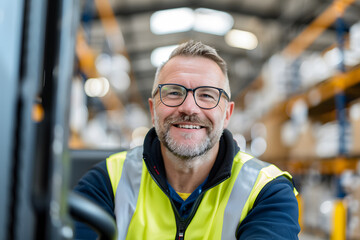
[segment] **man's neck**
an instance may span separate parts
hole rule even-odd
[[[217,156],[219,148],[219,143],[203,155],[194,158],[188,159],[182,159],[172,153],[166,148],[163,146],[161,146],[161,150],[164,161],[165,168],[167,180],[170,184],[177,192],[188,193],[192,193],[201,183],[205,181],[211,170],[213,166]]]

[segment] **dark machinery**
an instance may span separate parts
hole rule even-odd
[[[0,108],[2,112],[0,120],[0,151],[1,155],[0,166],[0,239],[37,239],[72,239],[72,219],[87,219],[89,224],[99,232],[102,239],[110,239],[115,237],[116,229],[113,220],[103,211],[81,197],[69,193],[69,184],[70,160],[67,146],[69,105],[71,83],[74,66],[74,49],[80,12],[80,1],[74,0],[13,0],[15,1],[0,1],[0,30],[1,34],[0,45]],[[93,222],[92,218],[99,219]]]

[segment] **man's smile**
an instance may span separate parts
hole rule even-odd
[[[184,124],[174,124],[175,127],[185,129],[200,129],[204,127],[198,125]]]

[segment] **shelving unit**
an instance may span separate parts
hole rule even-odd
[[[329,158],[318,157],[313,155],[299,156],[288,154],[291,150],[291,146],[285,146],[282,141],[280,132],[283,124],[287,121],[291,121],[291,113],[296,103],[300,101],[306,104],[307,112],[307,117],[309,121],[324,124],[338,120],[337,114],[336,99],[338,94],[344,94],[344,106],[345,114],[348,115],[349,106],[357,100],[360,100],[360,62],[356,66],[348,67],[344,73],[339,72],[309,88],[295,94],[290,95],[284,100],[273,105],[260,119],[254,120],[263,123],[268,129],[267,149],[262,158],[267,161],[274,163],[286,169],[290,169],[296,173],[302,172],[307,168],[312,167],[310,162],[317,166],[318,169],[327,174],[333,173],[338,174],[348,168],[352,170],[356,169],[357,158],[360,154],[342,154]],[[312,43],[307,40],[302,45],[301,42],[311,35],[311,41],[315,41],[315,36],[319,36],[323,30],[331,25],[339,15],[337,11],[344,12],[346,7],[350,7],[351,1],[337,1],[325,11],[281,52],[285,55],[292,55],[291,59],[296,59]],[[237,105],[244,107],[245,95],[249,92],[260,92],[264,86],[264,77],[260,75],[247,90],[237,97]],[[249,136],[249,133],[244,133],[245,136]],[[341,4],[342,9],[338,10]],[[329,47],[334,49],[334,46]]]
[[[299,96],[295,96],[285,103],[287,108],[291,108],[294,101],[298,100],[300,98],[307,102],[309,107],[309,118],[313,121],[318,121],[324,123],[331,121],[336,120],[336,115],[335,96],[338,91],[343,91],[346,97],[346,104],[347,108],[353,101],[360,98],[360,67],[357,66],[345,74],[341,74],[333,77],[312,88]],[[304,168],[307,169],[316,166],[321,173],[326,174],[340,174],[348,169],[352,170],[356,170],[358,161],[360,156],[350,154],[347,156],[343,156],[327,159],[313,159],[311,166],[308,161],[292,159],[290,163],[289,161],[288,167],[293,173],[304,172]],[[309,99],[310,93],[316,94],[319,98],[319,102],[313,105]]]
[[[346,65],[346,72],[339,71],[326,79],[321,80],[311,86],[299,88],[296,93],[289,91],[287,97],[279,98],[267,109],[258,109],[264,114],[259,114],[253,122],[265,125],[266,132],[263,136],[266,142],[266,150],[259,158],[268,162],[274,163],[282,169],[289,171],[295,178],[300,190],[299,200],[302,204],[301,223],[304,231],[310,233],[315,240],[316,236],[332,239],[359,239],[354,237],[360,234],[358,230],[351,229],[348,221],[352,221],[354,216],[358,216],[360,212],[351,207],[351,201],[359,203],[360,199],[354,185],[345,190],[341,179],[346,171],[353,171],[353,178],[359,178],[360,146],[360,116],[354,119],[350,117],[350,109],[356,104],[360,105],[360,61],[355,65]],[[300,57],[325,28],[331,27],[338,16],[345,13],[346,7],[351,7],[351,1],[334,1],[333,5],[326,10],[315,20],[281,52],[280,56],[291,61]],[[264,94],[272,94],[266,79],[267,74],[261,74],[246,91],[236,98],[236,104],[246,112],[246,95],[257,95],[264,103],[269,105]],[[293,114],[301,102],[302,109],[300,120]],[[252,140],[250,131],[243,133],[249,146]],[[291,137],[284,137],[285,126],[290,126]],[[324,50],[324,52],[334,48],[337,43],[334,37],[334,45]],[[320,151],[320,143],[329,144]],[[316,195],[320,188],[324,196]],[[303,187],[306,192],[301,196]],[[317,219],[318,224],[310,219]],[[348,48],[348,41],[344,45]],[[352,226],[357,222],[351,222]],[[324,220],[328,218],[328,223]]]
[[[340,91],[344,91],[346,98],[346,103],[347,105],[354,100],[360,98],[360,66],[356,66],[348,72],[335,76],[313,87],[300,95],[291,97],[290,99],[285,102],[287,108],[291,108],[294,102],[301,98],[306,101],[309,107],[309,117],[313,119],[326,121],[330,118],[321,118],[322,114],[323,115],[327,116],[332,114],[335,110],[335,94]],[[318,99],[316,103],[312,103],[310,94],[316,94]]]
[[[314,149],[315,139],[310,138],[302,141],[310,148],[297,146],[302,151],[298,156],[299,150],[294,153],[291,146],[286,146],[282,143],[281,134],[282,125],[291,120],[290,112],[298,100],[306,103],[308,108],[308,119],[309,123],[325,124],[337,121],[336,94],[342,91],[346,97],[345,104],[345,109],[348,118],[350,105],[360,100],[360,67],[356,66],[344,74],[336,75],[320,83],[301,93],[291,96],[286,100],[276,105],[259,120],[268,128],[268,150],[260,157],[267,161],[271,162],[288,171],[295,177],[304,181],[308,181],[308,175],[314,171],[323,176],[334,179],[333,181],[340,185],[341,175],[347,171],[357,172],[360,159],[359,149],[357,147],[360,143],[354,141],[359,141],[359,133],[360,120],[347,120],[352,129],[350,133],[353,140],[353,147],[345,154],[340,154],[330,157],[324,157],[316,156]],[[353,230],[349,229],[349,221],[353,221],[352,217],[358,215],[357,211],[348,206],[348,201],[359,201],[355,190],[351,190],[354,192],[347,192],[347,199],[339,198],[338,189],[330,190],[335,194],[331,203],[333,207],[332,219],[328,220],[333,224],[329,231],[322,229],[318,229],[310,224],[303,223],[302,231],[310,233],[313,237],[317,236],[323,239],[351,239],[344,236],[348,236],[350,231],[353,237],[357,234],[357,230]],[[318,211],[323,208],[322,204],[318,206]],[[312,131],[308,129],[306,134],[310,135]],[[310,210],[309,209],[301,214],[308,214]],[[315,95],[317,99],[316,102],[312,99]],[[303,199],[300,194],[299,199]],[[302,185],[307,183],[299,183]]]
[[[285,101],[280,103],[273,108],[262,120],[266,122],[268,118],[280,124],[291,119],[287,113],[292,109],[296,101],[302,100],[306,102],[308,106],[308,116],[311,121],[314,121],[324,123],[336,120],[335,94],[340,90],[344,91],[346,98],[346,104],[347,108],[354,100],[360,99],[360,66],[356,66],[345,74],[340,74],[325,81],[300,94],[291,97]],[[315,168],[324,174],[341,174],[345,169],[356,170],[359,159],[357,155],[340,156],[332,158],[323,159],[319,157],[305,158],[297,157],[299,158],[289,157],[285,152],[285,156],[276,156],[278,161],[275,160],[270,156],[268,160],[282,166],[291,172],[297,174],[305,173],[310,168]],[[311,99],[311,94],[316,94],[318,101],[314,104]]]

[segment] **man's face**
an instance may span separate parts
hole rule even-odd
[[[166,106],[161,102],[159,91],[153,99],[149,99],[149,102],[152,120],[161,143],[171,152],[180,157],[186,159],[202,155],[218,143],[223,130],[227,125],[233,110],[234,102],[229,102],[222,96],[218,106],[212,109],[202,109],[196,105],[192,92],[189,92],[183,104],[177,107],[170,107]],[[225,77],[218,65],[211,60],[203,57],[193,57],[177,56],[172,59],[164,66],[159,75],[159,84],[173,83],[180,84],[188,88],[195,88],[201,86],[211,86],[221,88],[225,88]]]

